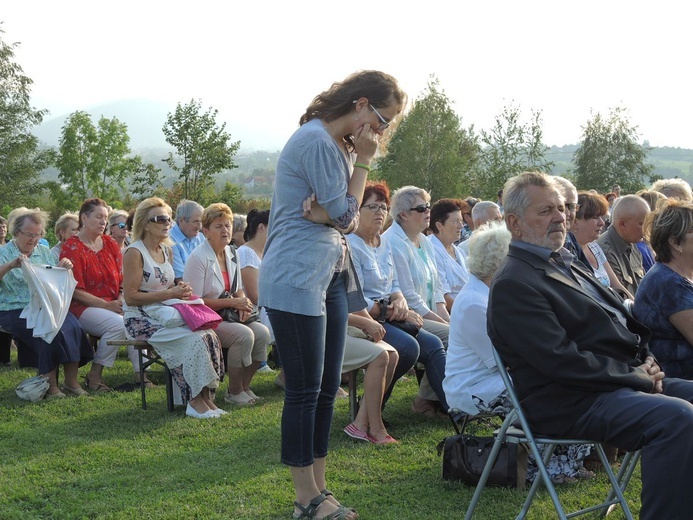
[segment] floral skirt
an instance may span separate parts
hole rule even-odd
[[[148,341],[156,350],[169,367],[173,378],[180,390],[183,404],[195,397],[206,387],[210,390],[210,398],[214,399],[215,390],[223,379],[225,370],[221,346],[217,335],[211,330],[193,331],[186,327],[166,328],[143,317],[130,317],[125,319],[125,325],[128,336],[134,339]]]
[[[582,444],[558,445],[547,466],[548,472],[554,482],[562,482],[566,477],[575,478],[582,474],[580,470],[584,469],[584,460],[589,454],[592,446]],[[476,396],[472,396],[473,401],[481,413],[492,413],[504,417],[512,411],[513,407],[508,395],[507,391],[503,391],[500,395],[487,403]],[[531,453],[528,459],[527,480],[533,482],[538,472],[538,467]],[[538,448],[543,450],[543,445]]]

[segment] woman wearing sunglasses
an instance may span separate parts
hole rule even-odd
[[[111,390],[103,381],[103,367],[113,367],[119,347],[107,344],[111,340],[125,340],[126,336],[122,313],[121,289],[122,277],[122,256],[120,248],[113,238],[104,234],[107,224],[108,208],[106,202],[98,198],[92,198],[84,201],[78,213],[79,229],[78,233],[67,240],[62,247],[60,257],[69,259],[73,265],[73,273],[77,282],[70,309],[77,318],[87,334],[100,338],[93,362],[86,377],[87,388],[97,392],[107,392]],[[128,356],[133,366],[135,378],[139,377],[138,357],[133,347],[128,347]]]
[[[277,166],[267,242],[260,271],[259,304],[267,309],[285,374],[285,399],[282,417],[282,462],[290,467],[296,494],[294,518],[358,519],[356,512],[341,506],[326,486],[325,467],[335,397],[340,381],[349,310],[364,308],[360,296],[353,299],[357,306],[350,307],[346,297],[348,284],[346,243],[342,233],[354,229],[371,161],[376,151],[379,137],[405,106],[406,96],[393,77],[378,71],[361,71],[332,86],[314,98],[300,119],[300,126],[284,147]],[[318,204],[311,207],[311,198]]]
[[[438,274],[433,246],[422,232],[429,227],[431,213],[430,196],[425,190],[414,186],[405,186],[393,192],[391,214],[394,222],[382,236],[392,247],[395,269],[400,287],[409,308],[419,314],[423,319],[423,329],[437,336],[446,347],[449,331],[449,316],[446,306],[441,280]],[[444,377],[445,357],[445,350],[438,350],[425,362],[426,372],[411,410],[428,416],[446,414],[447,408],[442,383]]]
[[[112,210],[108,216],[108,222],[106,232],[108,234],[114,239],[122,251],[129,245],[129,239],[127,225],[128,212],[121,210]]]
[[[133,242],[125,251],[123,265],[124,269],[123,288],[125,324],[128,336],[134,339],[148,341],[167,364],[180,391],[183,403],[187,404],[186,415],[199,419],[215,418],[226,413],[214,405],[214,394],[223,376],[224,367],[220,342],[216,334],[210,330],[193,331],[187,326],[167,326],[153,317],[162,302],[171,299],[189,299],[193,294],[189,284],[182,281],[175,285],[169,234],[171,227],[171,208],[160,198],[154,197],[141,201],[134,214],[132,236]],[[152,309],[148,314],[146,308]]]

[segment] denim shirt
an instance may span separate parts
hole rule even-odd
[[[394,260],[390,245],[385,241],[381,239],[381,244],[377,248],[369,246],[357,234],[350,234],[347,238],[351,247],[352,257],[356,272],[362,287],[367,308],[369,312],[376,300],[389,298],[392,293],[401,292],[394,267]]]
[[[332,220],[339,219],[341,224],[348,224],[341,217],[347,213],[355,215],[358,209],[350,207],[347,191],[352,168],[349,160],[317,118],[301,126],[288,141],[281,154],[277,165],[268,231],[268,236],[259,275],[259,305],[272,309],[318,317],[325,313],[325,301],[327,289],[334,274],[337,263],[344,253],[342,235],[332,227],[311,222],[303,218],[302,202],[313,194]]]

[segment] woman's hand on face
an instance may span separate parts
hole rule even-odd
[[[362,328],[363,332],[367,334],[375,343],[382,340],[386,332],[383,326],[378,322],[374,320],[369,320],[367,324]]]
[[[66,258],[61,258],[57,265],[57,266],[69,269],[73,269],[73,264],[70,260]]]
[[[192,289],[190,285],[184,281],[180,281],[177,285],[174,286],[169,289],[173,298],[181,299],[186,300],[184,299],[189,299],[192,295]]]
[[[303,201],[303,218],[312,222],[320,224],[331,224],[332,221],[327,213],[317,201],[315,194],[313,194]]]
[[[363,162],[370,163],[377,150],[379,139],[379,135],[371,128],[370,124],[366,123],[358,129],[354,135],[354,144],[356,153],[358,158],[357,162]]]

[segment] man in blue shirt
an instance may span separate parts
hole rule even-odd
[[[200,233],[202,226],[201,217],[204,208],[197,202],[183,199],[179,202],[176,212],[176,225],[170,230],[170,237],[174,244],[172,248],[173,252],[173,262],[175,281],[176,283],[182,279],[186,261],[192,251],[205,240],[204,234]]]

